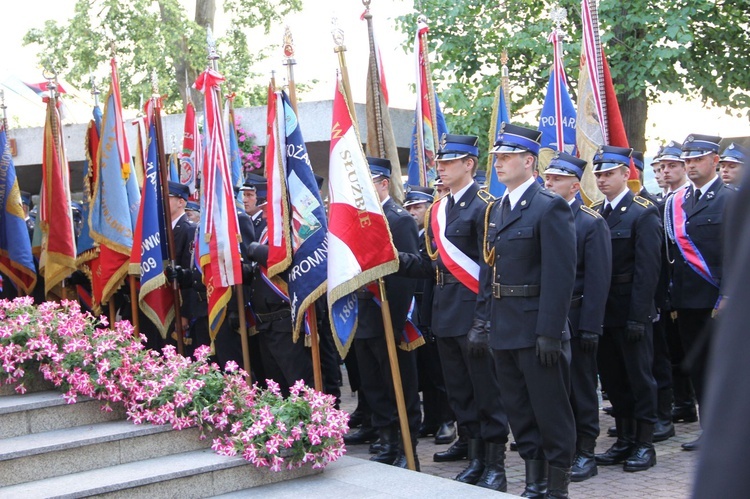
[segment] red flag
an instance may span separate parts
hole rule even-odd
[[[47,103],[47,115],[44,130],[42,173],[42,188],[40,193],[39,226],[41,233],[40,245],[34,249],[39,253],[39,274],[45,278],[45,294],[76,270],[76,252],[72,214],[70,203],[69,167],[64,148],[61,122],[55,99],[44,98]]]

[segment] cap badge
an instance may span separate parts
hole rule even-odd
[[[694,141],[694,137],[693,135],[689,135],[686,140],[688,142],[692,142]]]
[[[440,147],[444,149],[446,147],[447,143],[447,133],[443,133],[441,138],[441,142]]]
[[[732,143],[726,148],[730,150],[734,149],[735,145],[736,144]]]
[[[712,199],[714,196],[714,191],[710,191],[706,194],[706,198],[708,199]]]

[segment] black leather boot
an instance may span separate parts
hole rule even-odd
[[[456,430],[455,423],[452,421],[441,423],[435,435],[435,444],[440,445],[448,444],[453,442],[456,438]]]
[[[405,452],[403,448],[403,442],[399,442],[399,456],[393,464],[394,466],[406,469],[408,469],[408,463]],[[415,471],[421,472],[420,465],[417,453],[417,439],[414,437],[412,437],[412,450],[414,454],[415,467]]]
[[[502,492],[507,492],[507,482],[505,470],[505,444],[485,442],[485,469],[476,486]]]
[[[684,443],[681,446],[683,450],[688,451],[695,451],[699,449],[700,443],[702,436],[702,435],[693,441]]]
[[[389,426],[379,429],[380,439],[382,446],[381,451],[369,459],[373,461],[391,465],[395,463],[398,458],[400,453],[399,444],[399,432],[397,427],[393,426]]]
[[[656,463],[656,456],[653,443],[654,424],[642,421],[637,422],[635,447],[633,453],[626,459],[624,467],[624,471],[631,472],[643,471],[653,467]]]
[[[595,445],[595,438],[583,435],[579,435],[577,439],[577,448],[573,463],[571,470],[571,481],[576,482],[582,482],[598,474],[598,469],[594,455]]]
[[[521,497],[530,498],[542,499],[546,496],[548,483],[547,480],[547,464],[546,460],[525,460],[525,479],[526,485]]]
[[[382,445],[379,439],[370,444],[368,449],[368,453],[371,454],[378,454],[382,449]]]
[[[348,434],[344,436],[344,443],[347,445],[357,445],[374,442],[378,439],[378,431],[370,425],[360,427],[356,432]]]
[[[672,411],[672,421],[675,423],[682,422],[689,423],[698,421],[698,414],[696,408],[696,404],[693,387],[689,376],[683,373],[676,375],[673,369],[673,381],[674,403]]]
[[[675,436],[675,430],[672,418],[672,406],[673,390],[670,388],[657,391],[657,422],[654,427],[653,442],[659,442],[664,441],[671,437]]]
[[[444,451],[435,453],[433,457],[433,462],[440,462],[459,461],[468,458],[468,438],[460,435],[458,439],[451,447]]]
[[[620,418],[616,419],[617,435],[617,439],[613,445],[604,453],[595,455],[595,460],[597,464],[606,466],[610,465],[614,465],[622,463],[632,454],[634,449],[635,421],[631,419]]]
[[[468,467],[456,476],[456,480],[463,483],[474,484],[478,482],[484,471],[485,467],[485,450],[484,441],[479,438],[473,438],[468,440],[468,458],[470,461]]]
[[[549,480],[547,493],[545,497],[549,499],[568,499],[568,489],[571,479],[571,468],[560,468],[549,466]]]

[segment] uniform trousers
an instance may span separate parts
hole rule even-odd
[[[657,385],[657,390],[671,389],[673,384],[672,375],[672,367],[670,353],[666,335],[666,323],[669,319],[662,315],[658,321],[652,323],[653,329],[654,358],[652,371]]]
[[[681,341],[685,354],[684,364],[690,376],[699,406],[704,402],[704,391],[706,367],[709,354],[709,347],[715,320],[711,318],[712,309],[678,309],[678,325]]]
[[[372,413],[372,426],[376,428],[384,428],[390,426],[397,426],[399,422],[395,395],[385,337],[363,339],[355,338],[354,342],[361,381],[361,387]],[[418,381],[416,357],[416,352],[397,349],[397,355],[408,421],[412,436],[415,437],[421,421],[421,414],[418,390]]]
[[[562,354],[557,363],[549,367],[542,366],[534,347],[510,350],[493,350],[494,359],[503,402],[517,443],[520,456],[525,460],[547,460],[550,466],[561,468],[571,468],[575,450],[575,426],[573,413],[570,403],[570,375],[571,349],[569,341],[562,341]]]
[[[575,421],[576,435],[581,436],[586,436],[596,439],[599,434],[599,403],[597,393],[598,377],[596,352],[586,352],[582,350],[579,337],[575,336],[570,340],[571,352],[570,378],[571,382],[571,395],[570,399]]]
[[[614,417],[621,418],[634,419],[648,423],[656,424],[657,389],[653,374],[653,344],[651,323],[646,323],[645,328],[645,336],[638,341],[631,342],[626,339],[626,327],[605,327],[599,346],[598,355],[599,372],[612,404]]]
[[[314,381],[310,351],[304,347],[304,338],[302,334],[295,344],[292,340],[292,332],[291,318],[287,317],[263,323],[257,326],[259,331],[258,336],[266,376],[279,384],[284,395],[288,396],[290,387],[298,380],[303,380],[306,385],[313,386]]]
[[[468,350],[467,335],[454,337],[436,337],[449,403],[458,423],[459,433],[469,438],[480,438],[486,441],[505,444],[508,439],[508,418],[504,406],[493,360],[489,354],[479,358],[470,358]]]
[[[425,344],[417,349],[417,358],[419,389],[423,395],[423,410],[424,414],[423,421],[424,425],[439,425],[454,419],[447,401],[447,395],[438,347],[433,336],[425,336]]]

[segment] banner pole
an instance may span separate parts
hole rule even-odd
[[[139,313],[138,298],[136,288],[137,281],[135,275],[130,274],[129,277],[130,298],[131,302],[131,311],[132,319],[131,317],[132,324],[134,328],[134,336],[138,337],[140,333],[139,320]]]
[[[241,339],[241,343],[243,362],[243,367],[247,374],[246,380],[248,385],[252,385],[251,363],[250,361],[249,342],[247,332],[246,314],[245,310],[244,295],[244,291],[241,284],[235,284],[234,289],[238,304],[239,326],[239,332]]]

